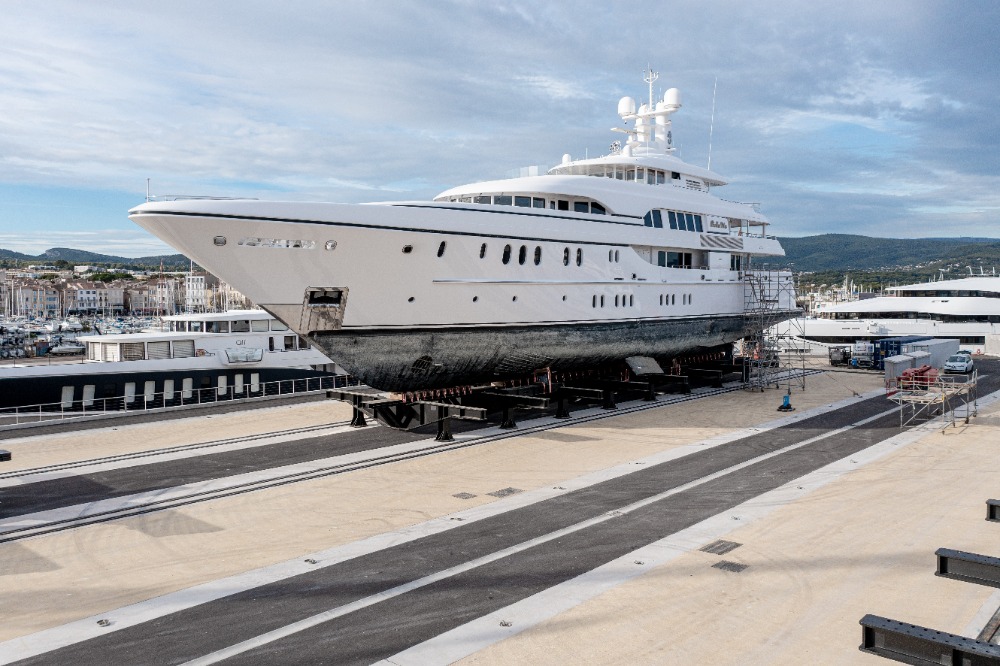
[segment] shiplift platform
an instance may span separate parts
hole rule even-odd
[[[488,664],[525,663],[881,663],[974,655],[977,663],[996,663],[1000,600],[996,577],[1000,418],[1000,362],[977,359],[977,412],[965,422],[932,419],[902,427],[880,376],[815,367],[804,390],[745,392],[738,381],[671,394],[620,396],[615,405],[575,403],[568,419],[557,418],[555,406],[526,413],[511,429],[499,420],[456,422],[452,441],[437,441],[435,424],[407,431],[377,425],[351,427],[352,405],[330,400],[194,414],[140,423],[113,419],[85,430],[0,433],[13,459],[0,464],[0,601],[6,611],[0,629],[0,663],[188,663]],[[789,394],[791,411],[777,411]]]

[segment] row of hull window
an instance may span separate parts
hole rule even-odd
[[[504,248],[501,259],[504,265],[509,264],[512,258],[513,250],[512,246],[508,244]],[[521,245],[518,251],[518,264],[523,265],[527,262],[528,250],[527,246]],[[533,254],[533,261],[534,265],[540,265],[542,258],[542,250],[540,246],[535,246]],[[569,266],[573,257],[570,248],[566,247],[563,254],[563,262],[564,266]],[[577,266],[582,266],[582,248],[577,248],[575,254],[575,262]],[[480,251],[480,259],[485,258],[487,253],[487,243],[482,243]]]
[[[628,294],[614,295],[614,307],[634,307],[634,295]],[[592,308],[605,307],[605,295],[592,295]],[[610,303],[610,297],[608,299]]]
[[[629,294],[627,295],[616,295],[614,298],[614,307],[634,307],[634,295]],[[676,294],[660,294],[659,299],[660,306],[665,306],[676,305]],[[605,295],[592,295],[592,308],[605,307]],[[682,305],[688,305],[692,304],[692,295],[688,294],[682,294]]]
[[[645,227],[663,228],[664,224],[663,213],[666,213],[667,224],[670,229],[703,232],[703,225],[702,216],[698,214],[687,213],[671,211],[662,211],[658,209],[653,209],[645,214],[643,218]]]

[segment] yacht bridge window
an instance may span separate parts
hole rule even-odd
[[[546,208],[592,214],[607,214],[607,206],[587,198],[561,199],[548,199],[536,196],[499,194],[489,195],[484,194],[473,196],[457,196],[449,197],[447,201],[508,206],[527,208]]]

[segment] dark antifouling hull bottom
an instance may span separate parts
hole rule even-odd
[[[313,339],[324,352],[365,384],[381,390],[400,392],[473,385],[526,376],[534,370],[546,367],[561,371],[586,368],[621,361],[633,355],[666,358],[694,353],[731,343],[745,336],[745,319],[737,315],[649,321],[639,320],[585,324],[376,331],[357,332],[348,330],[314,334]]]

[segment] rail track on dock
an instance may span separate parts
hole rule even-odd
[[[381,450],[400,446],[380,447],[367,452],[328,459],[329,464],[302,464],[294,466],[308,468],[284,472],[277,467],[274,474],[243,481],[237,477],[224,477],[177,487],[14,516],[0,519],[0,543],[12,542],[122,519],[181,508],[195,504],[410,460],[560,428],[569,425],[579,425],[742,390],[741,384],[720,388],[702,388],[689,394],[661,396],[655,401],[638,401],[620,404],[616,409],[595,411],[560,419],[545,417],[541,423],[524,423],[513,429],[496,431],[495,425],[489,434],[479,435],[474,431],[457,434],[453,441],[441,442],[431,439],[403,446],[403,450],[388,452]],[[345,421],[336,423],[168,448],[35,468],[0,475],[4,479],[63,472],[97,465],[233,444],[291,434],[304,434],[346,425]],[[345,456],[353,459],[335,462]],[[820,371],[806,371],[813,375]]]

